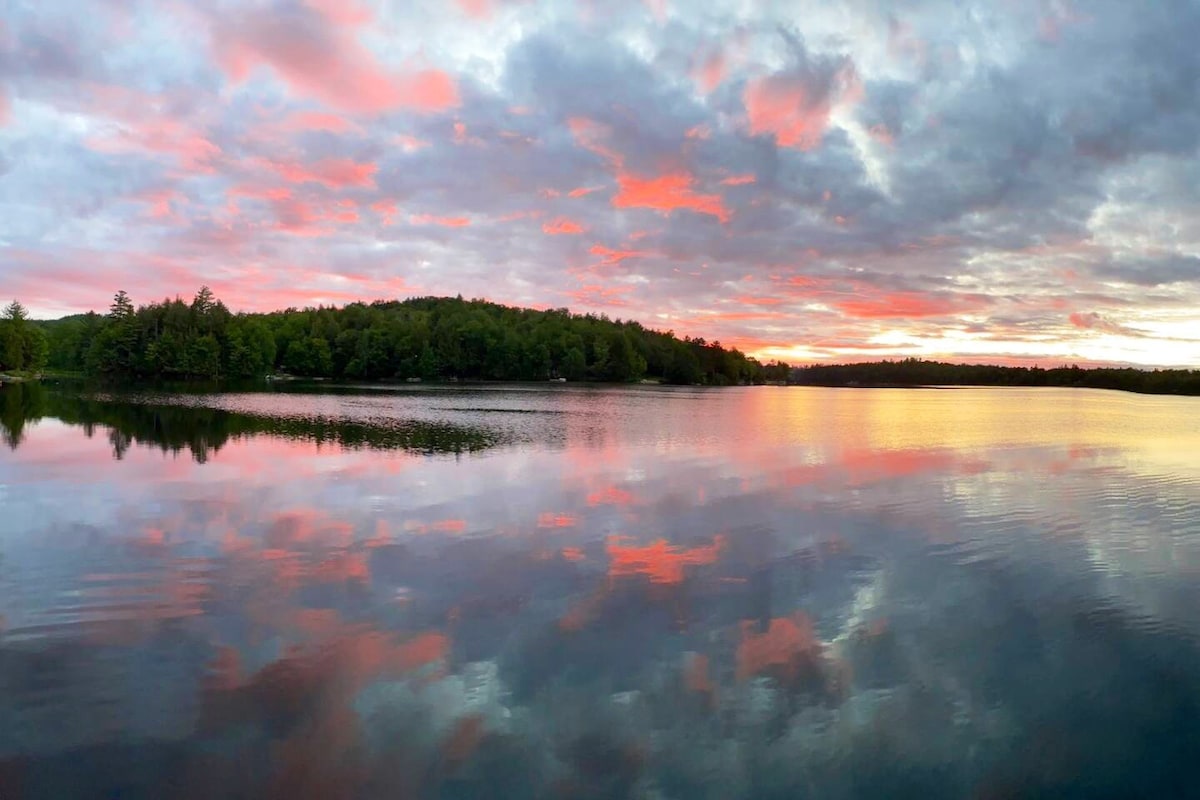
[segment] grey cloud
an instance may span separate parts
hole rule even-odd
[[[1026,338],[1063,333],[1068,310],[1120,311],[1124,321],[1140,308],[1177,309],[1198,302],[1200,226],[1188,226],[1200,204],[1200,48],[1200,5],[1182,0],[1145,4],[1098,0],[1072,16],[1062,9],[935,0],[903,4],[853,2],[841,10],[855,25],[834,26],[838,13],[823,7],[790,19],[732,1],[695,9],[678,0],[665,24],[654,22],[642,0],[595,3],[590,23],[567,11],[529,4],[507,9],[522,27],[497,76],[455,75],[463,103],[449,113],[358,115],[353,132],[296,131],[271,139],[254,133],[298,110],[326,110],[317,99],[296,97],[266,71],[235,88],[212,62],[202,30],[194,40],[150,3],[129,13],[135,41],[120,54],[68,4],[49,2],[21,10],[0,68],[27,119],[0,132],[6,168],[0,192],[6,239],[53,258],[68,234],[108,248],[117,230],[125,249],[168,254],[196,269],[237,260],[407,279],[430,291],[474,293],[556,304],[586,281],[631,286],[632,316],[715,305],[749,274],[760,291],[771,273],[856,281],[884,292],[987,292],[997,299],[989,312],[998,328]],[[748,134],[744,98],[748,80],[782,71],[813,87],[812,103],[833,90],[833,75],[852,64],[864,83],[862,98],[841,110],[864,127],[886,129],[892,145],[863,142],[835,124],[811,150],[778,147],[771,136]],[[101,152],[84,142],[121,119],[89,95],[92,80],[154,93],[153,119],[216,144],[212,173],[183,174],[172,150]],[[727,223],[685,209],[613,208],[614,164],[578,143],[566,123],[577,116],[607,125],[604,145],[621,155],[626,169],[647,176],[682,167],[695,178],[691,192],[720,196],[732,214]],[[289,188],[300,202],[355,201],[364,221],[312,241],[274,231],[267,201],[243,201],[267,216],[231,222],[222,218],[229,188],[242,183]],[[373,186],[292,185],[263,165],[264,159],[310,164],[333,157],[378,164]],[[739,322],[738,332],[791,339],[830,324],[829,316],[790,309],[792,318]],[[182,223],[140,225],[136,194],[171,189],[189,201]],[[699,56],[720,47],[732,67],[716,91],[704,96],[689,73]],[[431,3],[395,11],[396,30],[418,32],[421,19],[459,12]],[[651,253],[588,273],[592,245]],[[540,223],[561,216],[588,226],[584,236],[545,236]],[[409,215],[470,216],[474,224],[461,228],[410,225]],[[370,204],[383,199],[400,206],[395,225],[377,227]],[[54,129],[58,113],[84,119],[89,133]],[[1039,39],[1038,16],[1056,9],[1061,18]],[[197,7],[204,19],[233,8],[207,2]],[[413,136],[428,145],[406,153],[396,137]],[[1071,308],[1048,313],[1048,297],[1071,299]],[[722,186],[721,178],[749,173],[755,182]],[[294,3],[257,5],[296,17]],[[571,188],[600,186],[602,191],[568,199]],[[429,43],[430,64],[438,65],[439,43]],[[455,121],[465,126],[466,141],[455,143]],[[708,138],[684,138],[701,124]]]
[[[1181,283],[1200,283],[1200,256],[1176,255],[1155,259],[1146,259],[1135,261],[1108,261],[1094,266],[1092,272],[1100,278],[1138,286],[1153,287]]]

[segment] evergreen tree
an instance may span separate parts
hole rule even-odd
[[[114,296],[114,300],[110,308],[109,318],[114,321],[119,321],[128,319],[133,317],[135,313],[133,304],[125,290],[121,290]]]
[[[3,316],[0,320],[0,369],[37,372],[45,367],[48,353],[48,347],[45,335],[39,327],[29,321],[27,309],[15,298],[3,311]]]
[[[5,309],[4,314],[4,318],[16,324],[21,324],[28,320],[28,315],[26,309],[18,300],[14,299]]]

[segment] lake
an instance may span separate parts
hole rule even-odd
[[[107,393],[63,386],[11,385],[0,393],[0,798],[116,798],[952,798],[1192,796],[1200,773],[1200,399],[1063,389],[609,388],[568,386],[278,387],[272,391],[209,394]]]

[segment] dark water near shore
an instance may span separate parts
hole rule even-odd
[[[1200,400],[1061,389],[858,390],[767,387],[719,390],[591,387],[371,388],[263,393],[106,395],[27,385],[0,392],[0,798],[838,798],[1185,797],[1200,794],[1200,404]]]

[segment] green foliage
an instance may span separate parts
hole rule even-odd
[[[721,385],[762,382],[765,368],[743,354],[700,339],[684,339],[604,316],[574,315],[563,309],[540,311],[508,307],[479,300],[428,297],[333,308],[294,309],[268,314],[233,314],[204,286],[190,304],[176,298],[136,308],[124,291],[116,294],[107,316],[77,316],[47,324],[51,364],[61,370],[85,370],[94,375],[123,379],[226,378],[260,377],[276,370],[299,376],[360,380],[421,378],[428,380],[543,380],[556,379],[631,382],[650,376],[677,383]]]
[[[420,378],[427,380],[589,380],[627,382],[649,377],[684,385],[736,385],[769,381],[816,385],[910,386],[925,385],[1072,386],[1145,392],[1200,395],[1200,371],[1015,367],[950,364],[917,359],[795,368],[779,361],[763,365],[739,352],[702,339],[683,338],[601,315],[576,315],[565,309],[535,310],[509,307],[480,300],[426,297],[332,308],[290,309],[269,314],[233,314],[204,286],[190,304],[176,298],[136,308],[124,291],[117,293],[106,317],[91,313],[44,323],[31,322],[19,302],[10,303],[0,321],[0,369],[37,371],[46,367],[122,379],[231,379],[260,377],[278,370],[299,376],[359,380]]]
[[[321,337],[311,336],[292,340],[288,345],[283,362],[283,368],[288,372],[302,376],[318,377],[327,376],[332,372],[333,366],[332,352],[328,341]]]
[[[4,310],[0,323],[0,370],[24,371],[36,373],[45,368],[49,352],[47,338],[42,329],[28,320],[28,314],[20,302],[13,300]]]
[[[76,315],[54,321],[39,323],[46,336],[48,347],[48,368],[60,371],[81,371],[86,360],[89,347],[99,333],[103,318],[93,312],[85,315]]]
[[[24,307],[19,301],[14,299],[5,309],[4,314],[5,319],[15,323],[24,323],[28,318],[28,314]]]
[[[120,290],[115,296],[112,304],[110,308],[109,318],[117,321],[128,318],[133,316],[135,312],[133,304],[125,290]]]
[[[24,341],[23,356],[26,370],[35,373],[41,372],[47,365],[49,353],[49,343],[47,337],[40,327],[29,326],[24,335]]]
[[[560,376],[570,380],[579,380],[585,377],[587,370],[587,363],[585,355],[579,347],[571,347],[565,354],[560,367]]]
[[[22,333],[17,325],[10,320],[0,320],[0,369],[9,370],[22,370],[24,366],[24,350]]]

